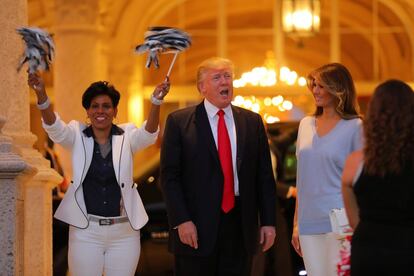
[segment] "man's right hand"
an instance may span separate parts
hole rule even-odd
[[[192,221],[187,221],[177,226],[179,227],[178,228],[178,232],[179,236],[181,242],[195,249],[198,249],[198,240],[197,231],[196,227]]]

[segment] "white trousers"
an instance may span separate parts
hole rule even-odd
[[[100,226],[98,222],[90,221],[89,227],[85,229],[81,229],[71,226],[69,232],[69,248],[68,257],[69,271],[71,276],[101,276],[105,273],[105,276],[130,276],[135,274],[140,254],[140,231],[133,230],[128,222],[119,223],[105,226]]]
[[[337,265],[340,259],[340,251],[341,243],[338,239],[338,235],[332,232],[331,233],[312,235],[300,235],[299,238],[305,266],[308,276],[337,276]]]

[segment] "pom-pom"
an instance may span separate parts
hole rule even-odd
[[[141,53],[148,52],[146,66],[148,69],[151,65],[153,63],[156,68],[159,68],[159,63],[158,54],[163,53],[176,53],[183,51],[188,48],[191,44],[191,39],[189,35],[185,32],[181,30],[175,28],[167,27],[151,27],[145,34],[145,40],[143,44],[136,46],[135,50],[137,53]]]
[[[16,29],[17,33],[21,35],[26,45],[26,48],[22,56],[19,64],[17,69],[19,72],[24,63],[28,62],[29,67],[28,72],[30,73],[34,73],[39,70],[49,70],[50,66],[54,56],[54,44],[52,39],[50,35],[45,31],[39,28],[33,27],[23,27]]]

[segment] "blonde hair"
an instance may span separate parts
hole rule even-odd
[[[351,119],[361,117],[359,113],[359,108],[356,97],[356,91],[352,77],[348,69],[343,65],[339,63],[329,63],[314,70],[308,75],[307,80],[308,88],[312,91],[314,85],[315,79],[318,79],[330,94],[334,96],[337,100],[336,112],[344,119]],[[317,116],[323,113],[323,107],[317,107],[314,115]]]
[[[224,67],[228,67],[229,69],[230,67],[232,74],[234,70],[234,66],[233,62],[228,59],[219,57],[213,57],[203,61],[198,67],[197,72],[197,77],[196,84],[197,82],[197,87],[198,89],[200,83],[203,81],[206,74],[209,70]]]

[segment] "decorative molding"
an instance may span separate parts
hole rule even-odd
[[[23,159],[12,151],[12,138],[3,134],[2,129],[6,121],[6,117],[0,116],[0,234],[0,275],[23,275],[23,256],[24,252],[23,243],[23,214],[22,216],[23,205],[21,184],[17,179],[24,172],[27,167]]]
[[[7,133],[13,138],[6,137],[10,145],[6,146],[7,150],[15,152],[14,156],[17,156],[25,166],[23,171],[19,174],[15,184],[8,187],[1,187],[9,194],[15,195],[9,199],[11,205],[16,205],[15,210],[11,210],[9,216],[9,220],[15,218],[17,225],[17,230],[15,236],[20,236],[15,246],[20,248],[16,255],[18,259],[17,263],[23,264],[18,266],[20,270],[23,266],[23,273],[15,275],[52,275],[52,257],[50,253],[52,246],[52,196],[51,189],[62,181],[62,177],[54,170],[50,168],[50,163],[37,151],[32,147],[37,137],[28,131],[16,132]],[[3,274],[6,275],[12,275],[14,274]],[[8,161],[10,164],[10,157]]]
[[[31,131],[23,134],[19,134],[15,133],[11,134],[15,145],[15,151],[20,154],[25,161],[31,166],[36,169],[37,173],[31,181],[26,183],[26,185],[37,185],[35,184],[44,185],[46,182],[51,190],[53,188],[62,181],[62,177],[54,170],[50,166],[50,162],[43,157],[41,153],[33,148],[33,145],[37,139],[36,135],[32,134]]]
[[[2,129],[6,121],[5,117],[0,116],[0,179],[12,179],[18,176],[26,168],[26,164],[22,158],[18,155],[12,151],[12,138],[3,134]]]
[[[55,0],[55,21],[56,27],[63,26],[61,25],[76,26],[82,25],[91,26],[97,26],[99,22],[99,1],[95,0],[73,0],[69,1],[65,0]]]

